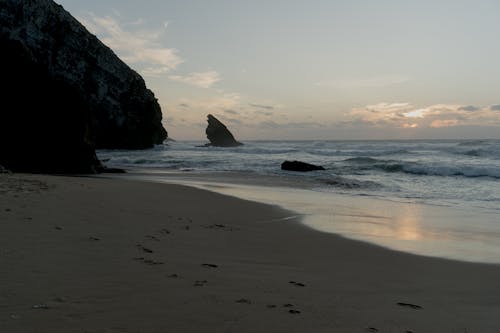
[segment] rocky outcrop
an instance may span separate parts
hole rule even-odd
[[[206,129],[206,133],[207,137],[210,142],[207,146],[229,147],[233,147],[242,145],[242,143],[236,141],[234,137],[224,124],[212,115],[210,113],[207,117],[208,125]]]
[[[316,165],[303,162],[299,161],[285,161],[281,164],[281,168],[282,170],[295,171],[304,172],[320,170],[325,170],[325,168],[321,166]]]
[[[102,167],[95,154],[94,148],[118,148],[137,149],[150,147],[163,141],[168,136],[161,123],[161,110],[153,93],[147,89],[142,77],[131,69],[66,11],[51,0],[0,0],[0,67],[2,87],[0,91],[0,164],[14,171],[37,172],[98,172]]]
[[[0,167],[0,174],[5,173],[9,173],[9,170],[5,169],[1,164]]]

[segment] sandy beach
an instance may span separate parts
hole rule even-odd
[[[0,333],[43,332],[409,332],[500,332],[500,266],[468,263],[410,255],[312,230],[302,225],[293,212],[185,186],[100,178],[0,174]]]

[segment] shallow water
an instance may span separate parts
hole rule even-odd
[[[167,181],[181,182],[210,189],[214,191],[260,202],[276,204],[304,215],[304,223],[316,229],[412,253],[471,261],[500,263],[500,140],[478,140],[468,141],[450,140],[420,141],[261,141],[245,142],[244,146],[232,148],[196,147],[202,142],[175,142],[142,151],[110,150],[99,151],[97,155],[111,166],[127,168],[142,173],[141,177],[160,182]],[[305,173],[294,173],[280,170],[280,164],[285,160],[299,160],[324,166],[327,170]]]
[[[283,181],[278,184],[272,184],[268,178],[248,177],[239,181],[237,175],[213,174],[192,177],[177,173],[156,173],[155,175],[138,173],[126,177],[158,182],[182,184],[261,203],[277,205],[301,215],[304,224],[316,230],[340,235],[344,237],[371,243],[392,249],[421,255],[474,262],[493,263],[500,263],[500,225],[498,221],[498,214],[478,209],[449,207],[410,202],[400,202],[371,197],[349,196],[328,192],[321,192],[297,187]],[[248,185],[255,182],[260,185]]]

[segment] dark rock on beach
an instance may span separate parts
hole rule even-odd
[[[321,166],[311,164],[299,161],[285,161],[281,164],[281,168],[282,170],[295,171],[304,172],[320,170],[325,170],[325,168]]]
[[[216,118],[212,115],[210,113],[207,117],[208,125],[206,129],[206,133],[207,137],[210,142],[207,146],[228,147],[233,147],[242,145],[242,143],[236,141],[232,133],[228,130],[226,126]]]
[[[16,0],[0,0],[0,61],[1,81],[0,98],[2,105],[0,109],[0,164],[13,171],[59,173],[89,173],[102,171],[103,167],[95,154],[95,148],[115,148],[138,149],[147,148],[162,142],[168,136],[161,123],[162,116],[160,107],[153,93],[147,89],[141,76],[127,66],[116,55],[59,5],[51,0],[20,1]]]

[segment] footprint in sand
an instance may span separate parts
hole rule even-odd
[[[140,244],[135,245],[142,250],[147,253],[153,253],[153,250],[150,249],[145,247]]]
[[[161,265],[165,263],[149,259],[147,259],[143,261],[145,264],[152,265]]]
[[[194,286],[204,286],[209,282],[206,280],[196,280],[194,284]]]
[[[236,229],[229,227],[223,224],[213,224],[209,225],[203,225],[201,226],[207,229],[223,230],[227,231],[231,231],[236,230]]]
[[[161,265],[165,263],[157,261],[151,259],[147,259],[143,257],[137,257],[133,259],[137,261],[141,261],[146,264],[151,265]]]
[[[59,296],[57,297],[56,297],[52,300],[55,302],[59,303],[63,303],[67,302],[67,298],[63,296]]]
[[[289,281],[289,283],[299,287],[305,287],[305,284],[298,282],[293,281]]]
[[[399,302],[396,304],[403,307],[408,307],[413,309],[417,309],[418,310],[423,309],[423,307],[415,304]]]
[[[240,298],[242,299],[239,299],[235,301],[237,303],[246,304],[250,304],[253,303],[249,300],[244,298]]]

